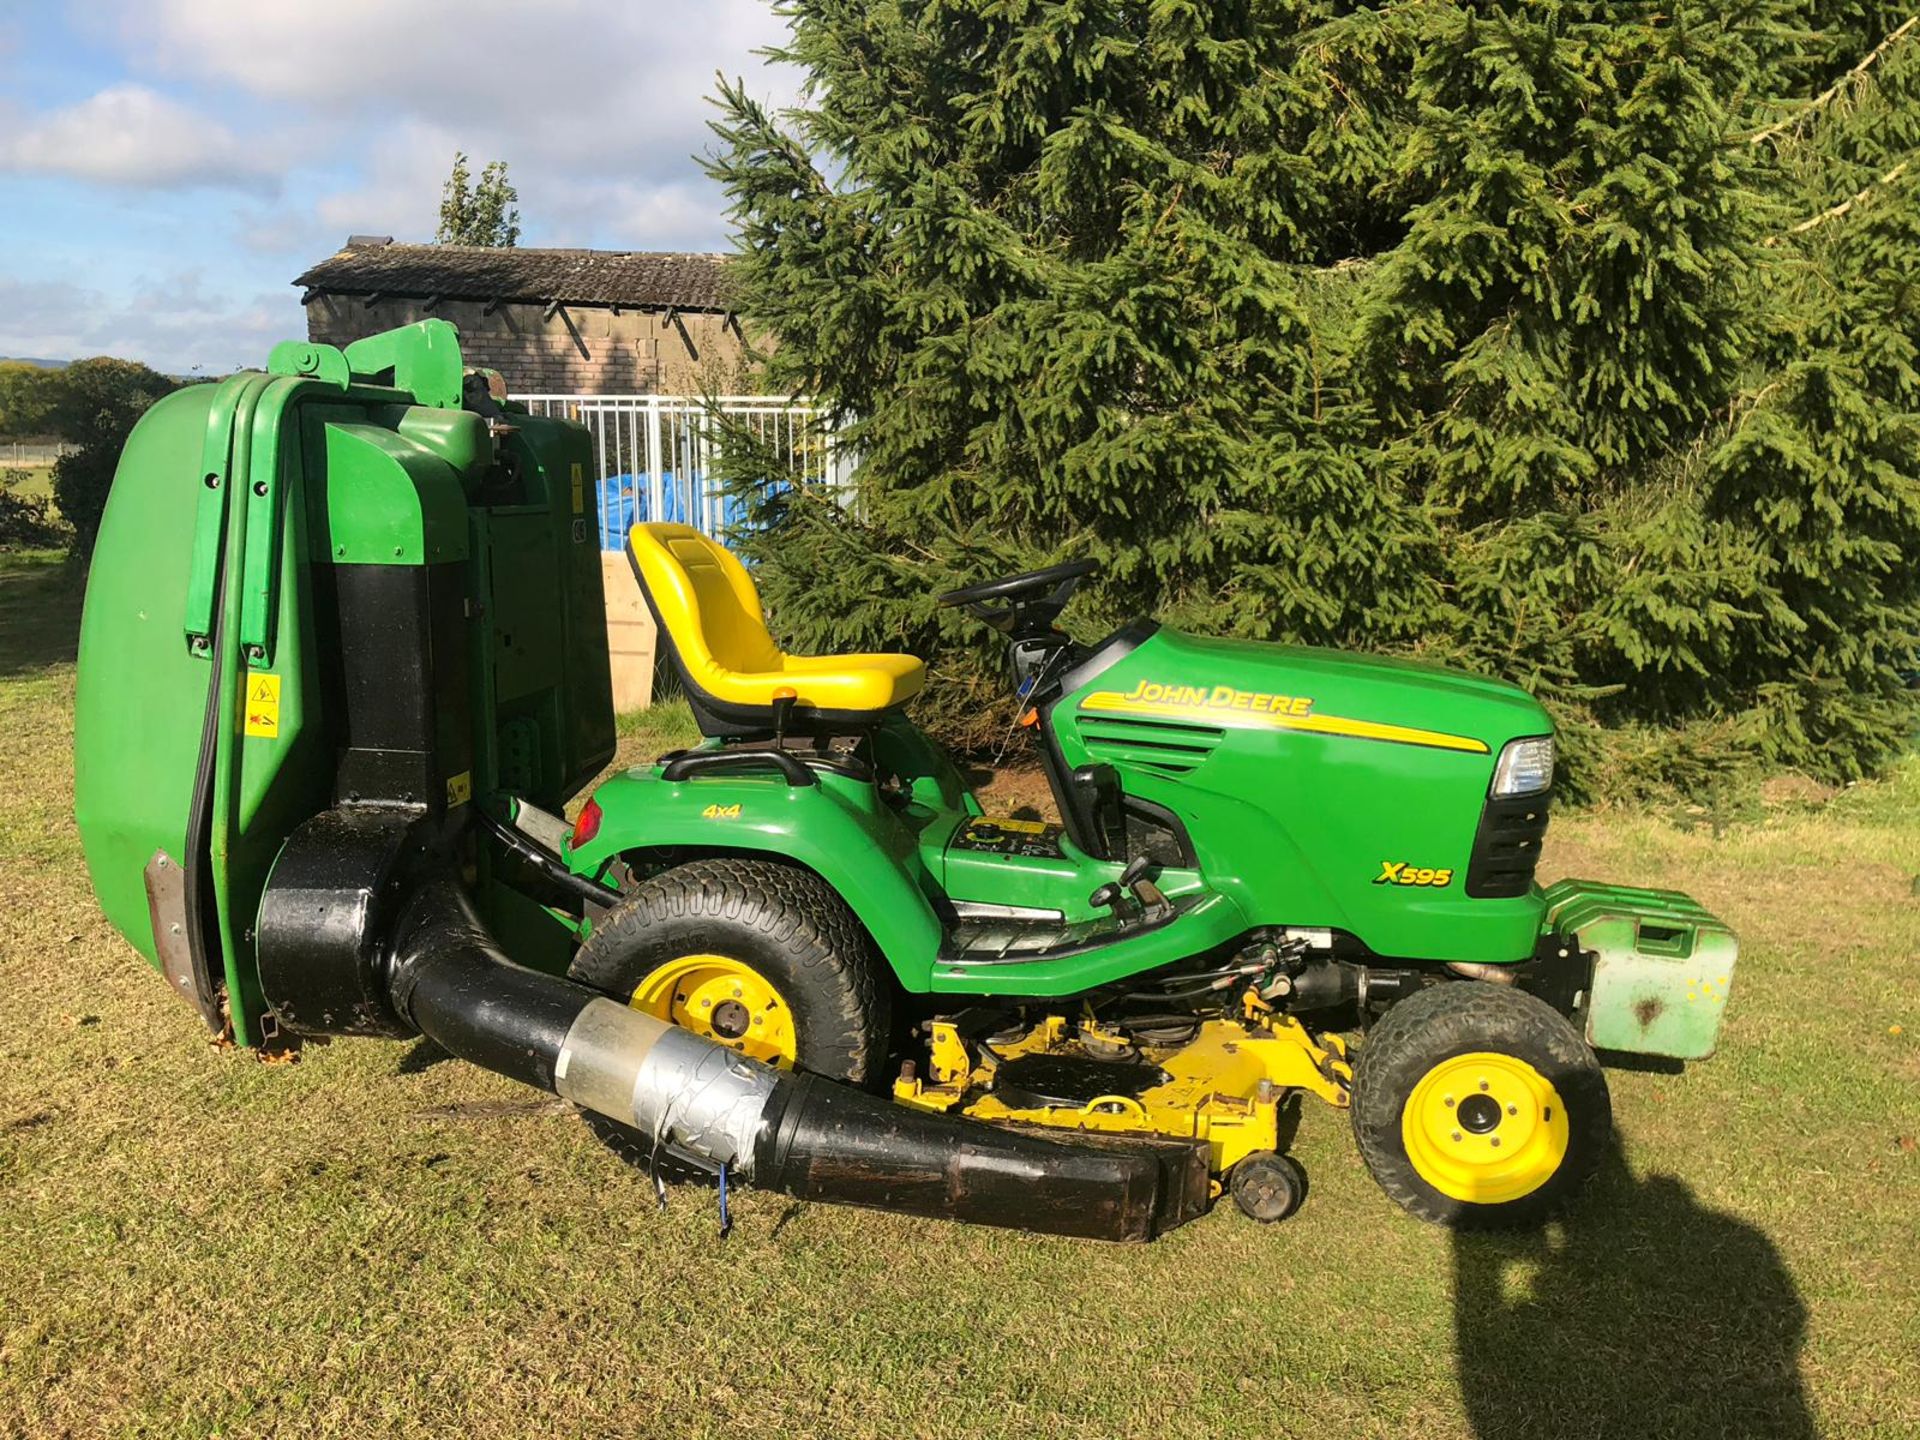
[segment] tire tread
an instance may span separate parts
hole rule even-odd
[[[633,969],[633,954],[646,951],[648,933],[665,921],[721,920],[754,928],[788,952],[806,980],[810,1013],[816,1042],[809,1070],[860,1085],[872,1079],[885,1055],[890,1006],[879,959],[863,926],[834,890],[813,872],[780,862],[733,857],[708,857],[671,868],[641,883],[597,924],[568,969],[572,979],[624,1000],[646,972]]]
[[[1531,994],[1483,981],[1450,979],[1392,1006],[1359,1047],[1351,1105],[1351,1122],[1361,1157],[1388,1198],[1423,1221],[1461,1228],[1496,1228],[1534,1223],[1552,1211],[1591,1177],[1611,1137],[1611,1111],[1605,1078],[1591,1049],[1558,1012]],[[1518,1035],[1522,1044],[1536,1044],[1557,1073],[1550,1075],[1568,1108],[1570,1122],[1581,1121],[1560,1170],[1535,1192],[1504,1204],[1479,1205],[1446,1197],[1417,1176],[1400,1140],[1401,1112],[1417,1078],[1445,1058],[1474,1050],[1509,1049],[1503,1038]]]

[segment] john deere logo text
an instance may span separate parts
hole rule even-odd
[[[1416,867],[1406,862],[1381,861],[1382,870],[1373,883],[1381,885],[1391,884],[1422,887],[1445,887],[1451,884],[1454,874],[1453,868]]]
[[[1225,685],[1209,687],[1140,681],[1129,692],[1095,691],[1080,701],[1079,710],[1085,716],[1124,715],[1152,716],[1175,721],[1197,721],[1210,727],[1277,731],[1419,746],[1479,755],[1491,753],[1487,743],[1477,738],[1401,725],[1388,721],[1328,714],[1317,710],[1312,698],[1240,689]]]
[[[1126,701],[1199,707],[1205,709],[1248,711],[1254,713],[1305,717],[1313,707],[1313,699],[1240,690],[1224,685],[1210,688],[1156,683],[1143,680],[1122,698]]]

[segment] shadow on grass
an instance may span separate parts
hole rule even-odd
[[[1689,1187],[1673,1176],[1632,1177],[1615,1145],[1579,1207],[1563,1226],[1527,1234],[1456,1234],[1453,1247],[1459,1380],[1470,1421],[1481,1440],[1549,1436],[1564,1440],[1667,1436],[1808,1440],[1816,1434],[1797,1364],[1807,1311],[1772,1241],[1751,1224],[1701,1205]]]
[[[58,552],[29,551],[0,553],[0,677],[13,677],[75,660],[79,624],[85,585],[85,571]]]

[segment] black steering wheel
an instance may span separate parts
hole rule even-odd
[[[960,588],[937,596],[938,605],[964,608],[976,618],[1001,631],[1023,634],[1050,629],[1081,580],[1099,571],[1099,561],[1088,559],[1059,564],[1030,572]]]

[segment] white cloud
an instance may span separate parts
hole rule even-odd
[[[715,70],[746,78],[750,91],[776,105],[792,103],[798,78],[753,53],[786,35],[768,0],[335,0],[323,15],[285,0],[93,0],[61,9],[61,23],[84,51],[114,54],[121,69],[48,113],[26,113],[12,76],[39,57],[7,44],[35,34],[0,19],[0,220],[9,206],[7,172],[78,177],[87,198],[55,197],[89,264],[53,226],[15,226],[0,291],[0,352],[58,357],[117,352],[177,373],[260,364],[273,341],[305,332],[292,277],[357,231],[428,240],[454,151],[510,164],[528,245],[707,250],[727,244],[724,198],[692,157],[709,147]],[[177,193],[204,184],[229,187],[227,197]],[[189,273],[155,277],[167,265]]]
[[[357,184],[319,197],[314,210],[321,223],[336,232],[330,243],[337,246],[351,233],[386,233],[405,241],[431,240],[436,226],[441,193],[456,150],[463,148],[452,131],[420,119],[401,119],[384,128],[380,144],[368,154]]]
[[[31,281],[0,278],[0,354],[66,359],[108,354],[139,360],[170,374],[216,374],[247,366],[262,367],[272,345],[281,339],[305,337],[305,321],[295,291],[230,294],[197,270],[143,279],[129,301],[106,296],[70,279]]]
[[[791,98],[796,77],[768,69],[753,52],[786,36],[769,0],[547,0],[536,7],[514,0],[333,0],[321,25],[308,7],[255,0],[117,0],[119,35],[138,55],[170,73],[236,84],[260,99],[295,103],[335,115],[426,119],[474,139],[466,148],[479,155],[587,166],[638,162],[682,170],[688,150],[704,144],[715,69],[749,75],[774,99]]]
[[[542,242],[556,246],[710,251],[726,249],[723,199],[712,185],[696,181],[637,184],[621,179],[585,179],[559,174],[541,176],[529,187],[523,187],[522,212],[541,217]]]
[[[77,104],[35,116],[17,118],[0,136],[0,170],[53,174],[104,184],[160,188],[188,185],[271,186],[284,161],[270,155],[270,147],[245,145],[227,128],[150,89],[136,84],[121,84],[106,89]]]

